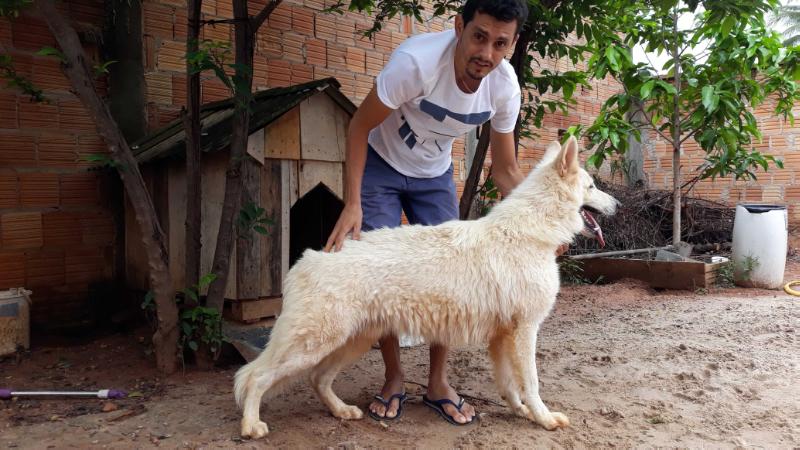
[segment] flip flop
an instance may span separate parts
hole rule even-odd
[[[468,425],[474,422],[477,415],[473,417],[470,421],[463,423],[458,422],[444,410],[444,405],[449,404],[455,407],[460,413],[465,402],[464,398],[460,396],[457,404],[449,399],[445,398],[440,400],[431,400],[425,395],[423,395],[423,403],[427,406],[436,411],[443,418],[452,425],[461,426]]]
[[[403,406],[408,397],[404,391],[403,393],[393,394],[388,400],[384,399],[381,395],[376,395],[374,398],[380,402],[388,410],[392,401],[395,399],[399,399],[399,403],[396,415],[393,417],[385,417],[380,416],[372,411],[368,409],[368,416],[377,421],[388,421],[395,420],[401,417],[403,412]]]

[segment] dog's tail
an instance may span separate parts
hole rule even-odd
[[[255,360],[243,366],[236,372],[234,380],[234,390],[235,402],[240,409],[246,395],[248,386],[252,373],[256,367],[254,363],[258,360]]]

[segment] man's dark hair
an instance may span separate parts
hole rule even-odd
[[[518,34],[528,18],[528,12],[527,0],[467,0],[462,9],[462,15],[465,27],[473,18],[476,12],[487,14],[500,21],[505,22],[517,21],[517,27],[516,31]]]

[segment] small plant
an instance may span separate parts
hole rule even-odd
[[[752,273],[760,264],[759,259],[748,254],[743,260],[735,269],[736,278],[746,281],[750,281]]]
[[[480,187],[478,193],[478,199],[481,217],[487,215],[492,208],[499,200],[499,191],[490,174],[489,174],[484,182]]]
[[[249,235],[251,230],[263,235],[269,235],[267,227],[274,224],[273,220],[266,216],[266,210],[256,205],[252,202],[248,202],[240,211],[237,221],[238,237],[245,239],[249,239]]]
[[[562,258],[558,263],[562,281],[566,284],[574,285],[585,284],[592,284],[590,280],[586,279],[583,275],[583,267],[580,262],[570,258]]]
[[[225,340],[222,330],[222,316],[215,308],[199,306],[201,291],[209,286],[217,276],[212,273],[202,277],[196,285],[181,290],[182,296],[176,296],[175,300],[180,309],[179,324],[181,335],[179,339],[180,348],[197,352],[201,343],[216,357],[221,349],[221,345]],[[155,319],[155,313],[156,309],[153,292],[148,290],[141,305],[151,324]],[[190,299],[194,301],[190,307],[186,299]]]
[[[732,261],[728,261],[718,267],[716,277],[716,284],[722,287],[734,287],[734,264]]]

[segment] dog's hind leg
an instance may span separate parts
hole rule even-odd
[[[529,418],[549,430],[569,426],[569,420],[564,414],[557,412],[551,412],[543,402],[539,394],[539,383],[537,369],[535,360],[537,336],[539,326],[538,322],[534,324],[527,323],[516,329],[514,333],[514,346],[515,350],[512,357],[514,369],[519,375],[522,380],[522,386],[525,406],[530,410]]]
[[[321,361],[311,372],[310,382],[320,400],[328,407],[334,417],[345,419],[363,419],[363,411],[355,405],[348,405],[339,398],[332,389],[332,383],[341,369],[355,361],[366,352],[377,338],[364,336],[351,340]]]
[[[320,325],[319,323],[306,327],[300,332],[287,321],[277,323],[273,330],[272,339],[263,353],[255,360],[241,368],[236,374],[234,390],[237,401],[242,407],[243,415],[241,426],[241,433],[243,437],[259,438],[268,434],[268,427],[259,417],[261,399],[270,389],[282,385],[312,368],[346,342],[347,331],[338,326]]]
[[[520,380],[518,380],[512,365],[513,340],[509,331],[505,329],[497,331],[499,332],[491,339],[489,347],[489,354],[493,364],[495,380],[499,394],[516,413],[524,417],[528,417],[529,413],[528,409],[522,402],[520,396]]]

